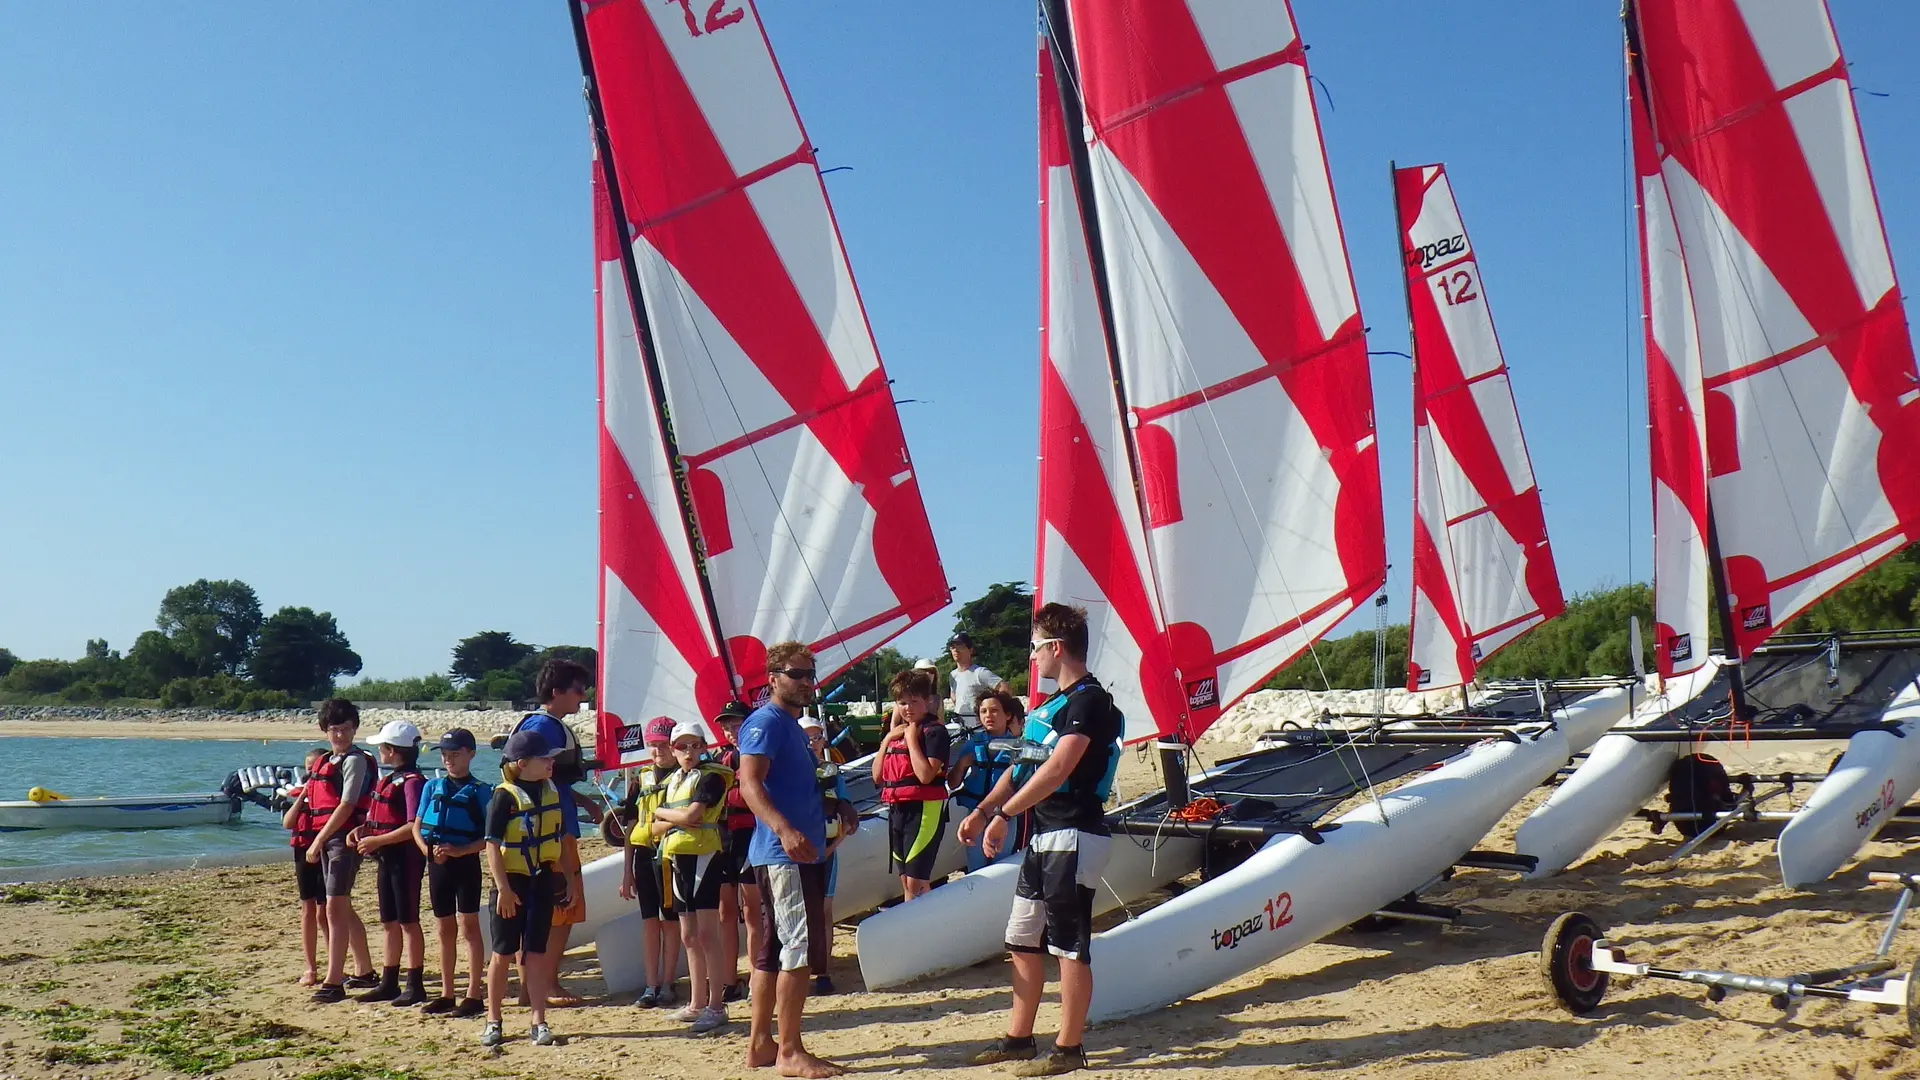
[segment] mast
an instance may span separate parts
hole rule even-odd
[[[1049,47],[1062,114],[1068,127],[1067,142],[1078,210],[1088,246],[1091,275],[1103,335],[1114,399],[1122,417],[1121,427],[1136,506],[1143,522],[1150,517],[1140,480],[1139,457],[1133,425],[1126,422],[1130,409],[1124,374],[1118,355],[1118,338],[1106,265],[1104,240],[1099,226],[1091,164],[1085,139],[1073,136],[1076,127],[1085,130],[1084,109],[1078,91],[1078,78],[1072,64],[1073,47],[1065,0],[1039,0],[1039,13]],[[1170,805],[1177,808],[1189,803],[1185,752],[1193,742],[1183,713],[1172,738],[1156,740],[1164,786]],[[1148,586],[1158,594],[1158,575],[1152,570],[1153,554],[1151,544],[1146,549]]]
[[[627,218],[603,106],[594,70],[583,5],[586,0],[567,0],[599,164],[609,200],[620,261],[639,340],[639,352],[656,423],[666,457],[674,472],[674,487],[686,541],[693,556],[704,613],[714,646],[726,673],[729,696],[737,698],[742,683],[721,626],[703,543],[695,515],[687,464],[679,450],[666,400],[664,380],[657,358],[657,350],[632,249],[633,232]]]

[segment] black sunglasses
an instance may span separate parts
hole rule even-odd
[[[813,681],[817,673],[816,668],[787,668],[783,669],[770,669],[768,674],[779,674],[798,681]]]

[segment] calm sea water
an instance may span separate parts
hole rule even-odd
[[[41,786],[68,796],[136,795],[217,791],[230,772],[251,765],[300,765],[306,750],[319,743],[281,741],[0,737],[0,799],[24,799],[29,788]],[[236,824],[121,831],[51,830],[0,832],[0,866],[31,866],[156,857],[179,857],[288,848],[288,835],[276,815],[248,803]],[[498,753],[483,747],[474,765],[475,774],[490,780],[498,775]],[[430,773],[438,766],[438,755],[430,749],[422,754],[420,765]]]

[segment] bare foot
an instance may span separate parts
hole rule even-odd
[[[747,1054],[747,1065],[751,1068],[764,1068],[774,1065],[777,1059],[777,1045],[771,1038],[759,1043],[750,1043]]]
[[[315,986],[319,980],[315,970],[309,969],[302,974],[298,980],[298,985],[305,987]]]
[[[796,1054],[781,1056],[777,1063],[777,1071],[780,1076],[805,1078],[809,1080],[822,1080],[845,1073],[845,1068],[803,1050]]]

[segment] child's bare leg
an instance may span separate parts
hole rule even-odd
[[[352,929],[357,920],[351,906],[351,898],[344,896],[329,896],[325,902],[325,914],[329,924],[327,985],[337,986],[343,981],[349,943],[353,938]],[[366,956],[363,936],[356,957],[359,962],[359,973],[370,971],[370,959]]]
[[[353,908],[349,897],[331,898],[327,901],[330,908],[338,901],[345,915],[344,923],[330,926],[330,934],[336,934],[350,945],[357,975],[371,975],[373,967],[364,922]],[[330,940],[329,947],[330,955],[334,947]]]
[[[512,957],[506,954],[495,953],[491,957],[487,970],[487,1016],[490,1021],[497,1023],[502,1021],[503,1009]]]
[[[752,957],[757,956],[759,952],[761,929],[761,895],[757,885],[742,884],[739,888],[741,913],[745,924],[745,931],[744,935],[748,970],[752,968]]]
[[[662,934],[663,920],[656,918],[643,920],[641,933],[643,950],[643,984],[648,988],[662,985],[661,973],[664,941]]]
[[[399,923],[382,923],[384,943],[384,965],[389,968],[397,968],[401,966],[403,945],[403,926]]]
[[[716,957],[720,949],[720,930],[715,913],[708,911],[693,917],[697,929],[698,951],[709,957]],[[708,964],[709,975],[705,989],[706,997],[690,999],[709,1008],[721,1008],[724,1004],[724,993],[731,980],[722,980],[714,964],[710,960]]]
[[[318,981],[318,941],[320,925],[324,917],[323,908],[319,902],[308,900],[301,903],[301,921],[303,952],[306,965],[299,981],[302,986],[312,985]]]
[[[702,923],[711,921],[713,917],[710,912],[682,912],[678,921],[681,938],[686,951],[689,974],[689,1005],[700,1005],[708,999],[708,983],[722,987],[720,971],[714,961],[725,959],[708,952],[700,939],[700,930]],[[714,938],[717,953],[718,934]]]
[[[532,1023],[546,1023],[546,1011],[556,981],[549,963],[549,954],[528,952],[523,955],[522,969],[528,995]]]
[[[720,888],[719,922],[720,946],[716,961],[720,965],[725,984],[730,985],[736,980],[741,955],[739,889],[737,885],[727,884]],[[683,911],[681,917],[682,924],[692,913]],[[691,946],[687,946],[690,965],[692,955]],[[684,925],[681,936],[685,945]]]
[[[423,968],[425,947],[423,929],[419,921],[402,925],[406,957],[406,966],[408,970],[417,970]]]
[[[458,969],[459,923],[455,916],[436,918],[436,938],[439,950],[441,981],[441,997],[450,999],[456,996]]]
[[[482,999],[485,993],[484,982],[488,975],[488,964],[478,913],[462,913],[457,915],[461,938],[466,942],[469,957],[470,975],[468,997],[477,1000]],[[447,996],[452,997],[451,981],[448,985]]]
[[[662,972],[660,981],[657,985],[670,988],[676,980],[681,952],[681,937],[676,923],[663,920],[661,931]],[[720,963],[718,946],[711,955],[715,964]]]

